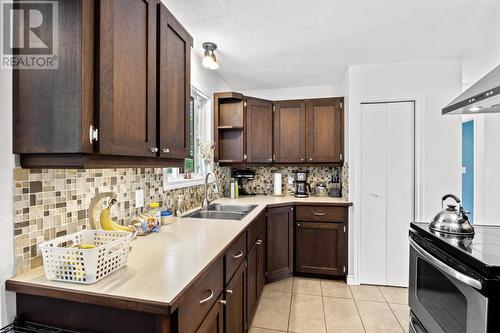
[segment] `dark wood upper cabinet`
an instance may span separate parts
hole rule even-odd
[[[241,163],[245,162],[245,103],[244,96],[238,93],[228,92],[214,94],[214,140],[216,144],[215,157],[216,161],[223,163]]]
[[[157,0],[109,0],[100,2],[99,19],[100,31],[99,36],[99,112],[99,125],[100,137],[98,141],[100,153],[115,155],[142,156],[157,156],[156,120],[156,22]]]
[[[305,103],[302,99],[295,101],[283,101],[274,103],[274,138],[273,142],[274,160],[277,163],[301,163],[305,161],[305,146],[306,124]]]
[[[246,113],[246,145],[247,163],[271,163],[272,161],[273,148],[272,144],[273,126],[273,119],[272,102],[253,98],[247,98]]]
[[[342,162],[344,151],[344,135],[343,98],[328,98],[322,99],[307,100],[306,104],[307,126],[306,134],[307,136],[306,158],[308,163],[315,163]]]
[[[293,207],[281,207],[279,208],[272,208],[268,209],[267,230],[267,281],[270,282],[289,276],[293,273],[293,227],[294,220]]]
[[[159,132],[160,152],[161,156],[172,158],[185,158],[189,156],[189,116],[191,87],[190,80],[190,58],[192,43],[192,38],[169,11],[163,5],[159,5],[160,11],[159,44],[158,60],[159,64],[158,92],[159,96]]]
[[[13,70],[13,152],[17,154],[88,153],[94,152],[94,147],[89,136],[90,128],[94,123],[94,92],[96,88],[94,84],[94,68],[95,64],[94,51],[95,18],[94,14],[96,10],[94,1],[84,1],[66,0],[58,2],[59,20],[59,30],[65,34],[59,34],[59,45],[65,45],[64,49],[60,47],[57,69],[37,70]],[[42,40],[47,40],[48,29],[43,29],[38,31]]]
[[[14,136],[13,152],[21,155],[21,166],[31,168],[91,168],[145,166],[167,166],[181,164],[188,151],[188,119],[190,87],[190,51],[192,40],[189,35],[158,0],[109,0],[105,1],[61,0],[57,3],[59,7],[59,30],[65,33],[59,35],[58,69],[48,70],[13,71]]]

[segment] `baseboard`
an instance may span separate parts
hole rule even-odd
[[[348,275],[346,279],[346,283],[349,285],[359,285],[359,283],[357,277],[354,275]]]

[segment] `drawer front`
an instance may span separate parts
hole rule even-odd
[[[221,257],[209,267],[195,282],[186,292],[184,300],[179,309],[179,332],[186,333],[194,333],[217,300],[223,291],[223,261]]]
[[[244,231],[230,246],[227,250],[225,254],[226,266],[226,274],[225,279],[226,283],[228,282],[239,266],[245,259],[247,253],[246,248],[246,234]]]
[[[260,214],[259,214],[251,224],[248,229],[247,242],[247,251],[251,251],[250,250],[255,244],[258,238],[260,232],[265,228],[266,224],[266,217],[265,210]]]
[[[345,222],[347,219],[347,209],[344,207],[320,206],[298,206],[296,209],[296,220],[299,221],[324,222]]]

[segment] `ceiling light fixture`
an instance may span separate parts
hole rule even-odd
[[[202,65],[203,63],[203,66],[212,70],[216,70],[219,69],[219,65],[216,58],[214,51],[217,49],[217,45],[215,43],[211,42],[206,42],[202,44],[202,45],[205,50]]]

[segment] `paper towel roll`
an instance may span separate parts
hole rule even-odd
[[[274,195],[282,195],[282,174],[280,173],[274,173]]]

